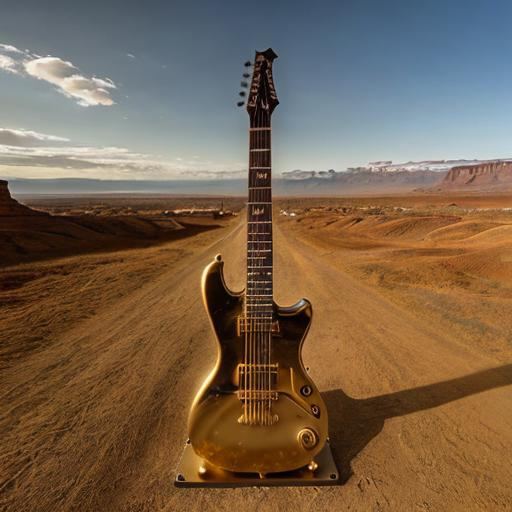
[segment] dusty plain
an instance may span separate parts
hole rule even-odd
[[[173,486],[176,466],[186,439],[186,413],[196,390],[215,360],[215,344],[200,297],[199,282],[203,267],[218,253],[222,252],[229,286],[238,291],[244,284],[245,234],[243,200],[233,199],[228,206],[241,214],[221,221],[205,218],[176,219],[185,228],[164,235],[147,234],[144,216],[157,223],[162,209],[213,203],[208,198],[82,198],[23,200],[28,205],[66,217],[88,218],[76,231],[47,231],[31,245],[35,235],[9,232],[0,263],[0,511],[42,511],[311,510],[366,510],[449,511],[512,510],[512,196],[421,196],[369,198],[275,199],[275,300],[288,305],[304,295],[312,301],[315,313],[303,357],[329,408],[331,441],[342,480],[338,486],[306,488],[178,489]],[[132,215],[145,234],[128,239]],[[86,225],[88,243],[78,242]]]

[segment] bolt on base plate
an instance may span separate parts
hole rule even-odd
[[[212,465],[206,464],[203,459],[196,455],[189,441],[186,444],[181,459],[179,463],[175,480],[175,487],[225,487],[272,486],[306,486],[335,485],[339,484],[339,476],[328,439],[323,448],[314,459],[314,464],[292,471],[262,475],[255,473],[236,473],[224,470]]]

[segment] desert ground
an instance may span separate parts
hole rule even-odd
[[[40,236],[9,233],[0,265],[0,440],[0,509],[8,511],[47,511],[308,510],[511,511],[512,505],[512,196],[421,196],[372,198],[277,199],[275,203],[275,301],[286,306],[304,296],[312,301],[315,313],[303,355],[312,377],[324,395],[330,414],[330,438],[341,479],[339,486],[321,487],[212,489],[175,489],[175,472],[186,438],[187,413],[195,392],[215,360],[215,343],[201,300],[199,285],[202,270],[218,252],[224,257],[228,285],[236,291],[244,287],[245,227],[241,200],[229,205],[240,214],[221,221],[184,218],[183,229],[155,237],[130,216],[153,216],[162,209],[159,199],[26,199],[27,204],[63,217],[88,215],[75,231],[49,232]],[[130,241],[126,226],[136,222],[143,234]],[[191,206],[208,200],[199,198],[180,201],[179,206]],[[76,242],[87,228],[88,245]],[[119,227],[106,229],[112,220]]]

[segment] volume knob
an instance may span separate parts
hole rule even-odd
[[[309,428],[305,428],[298,432],[297,438],[299,443],[304,449],[309,450],[313,449],[317,445],[318,441],[318,437],[315,431]]]

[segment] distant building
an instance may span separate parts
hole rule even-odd
[[[162,213],[165,215],[181,217],[207,217],[209,216],[218,219],[233,216],[235,215],[233,211],[216,208],[180,208],[182,209],[167,210]]]

